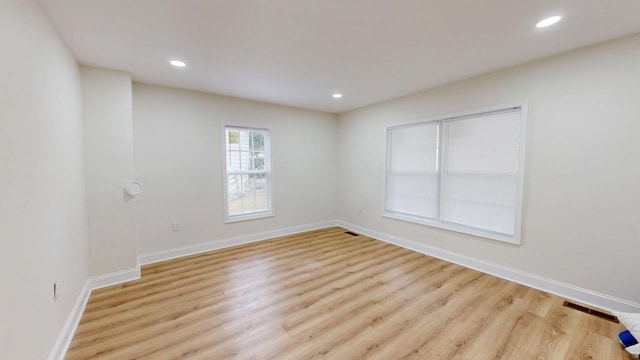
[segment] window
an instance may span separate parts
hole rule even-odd
[[[518,244],[520,240],[520,219],[521,215],[526,122],[526,103],[517,105],[408,125],[387,128],[387,157],[385,187],[385,216]]]
[[[224,181],[226,197],[225,207],[226,221],[230,222],[272,216],[271,198],[272,188],[270,158],[270,134],[268,129],[249,128],[225,126],[225,177]]]

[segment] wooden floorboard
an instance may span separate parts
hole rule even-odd
[[[358,359],[589,359],[624,360],[631,359],[616,341],[620,325],[562,306],[565,299],[363,236],[353,236],[336,227],[186,257],[145,266],[140,280],[93,291],[67,354],[66,359]]]

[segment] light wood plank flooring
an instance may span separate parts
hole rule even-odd
[[[66,358],[73,359],[361,359],[630,359],[615,339],[622,326],[561,306],[564,299],[363,236],[350,236],[342,228],[329,228],[144,266],[141,280],[93,291]]]

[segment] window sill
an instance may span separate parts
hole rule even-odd
[[[225,218],[224,223],[232,223],[245,221],[265,218],[272,217],[276,216],[275,215],[272,211],[267,211],[269,212],[260,212],[248,214],[238,215],[227,217]]]
[[[520,241],[518,237],[513,237],[485,232],[471,228],[446,224],[434,221],[430,221],[426,219],[404,214],[394,213],[386,211],[382,213],[383,217],[415,223],[428,226],[447,230],[479,237],[520,246]]]

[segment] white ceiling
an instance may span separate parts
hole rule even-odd
[[[302,108],[338,113],[572,49],[640,32],[640,0],[322,0],[39,0],[74,55],[83,64],[127,71],[137,81],[227,95]],[[559,13],[565,18],[557,25],[544,29],[535,29],[537,20]],[[173,58],[184,60],[189,65],[180,71],[167,63]],[[335,92],[343,92],[344,98],[336,100],[330,96]]]

